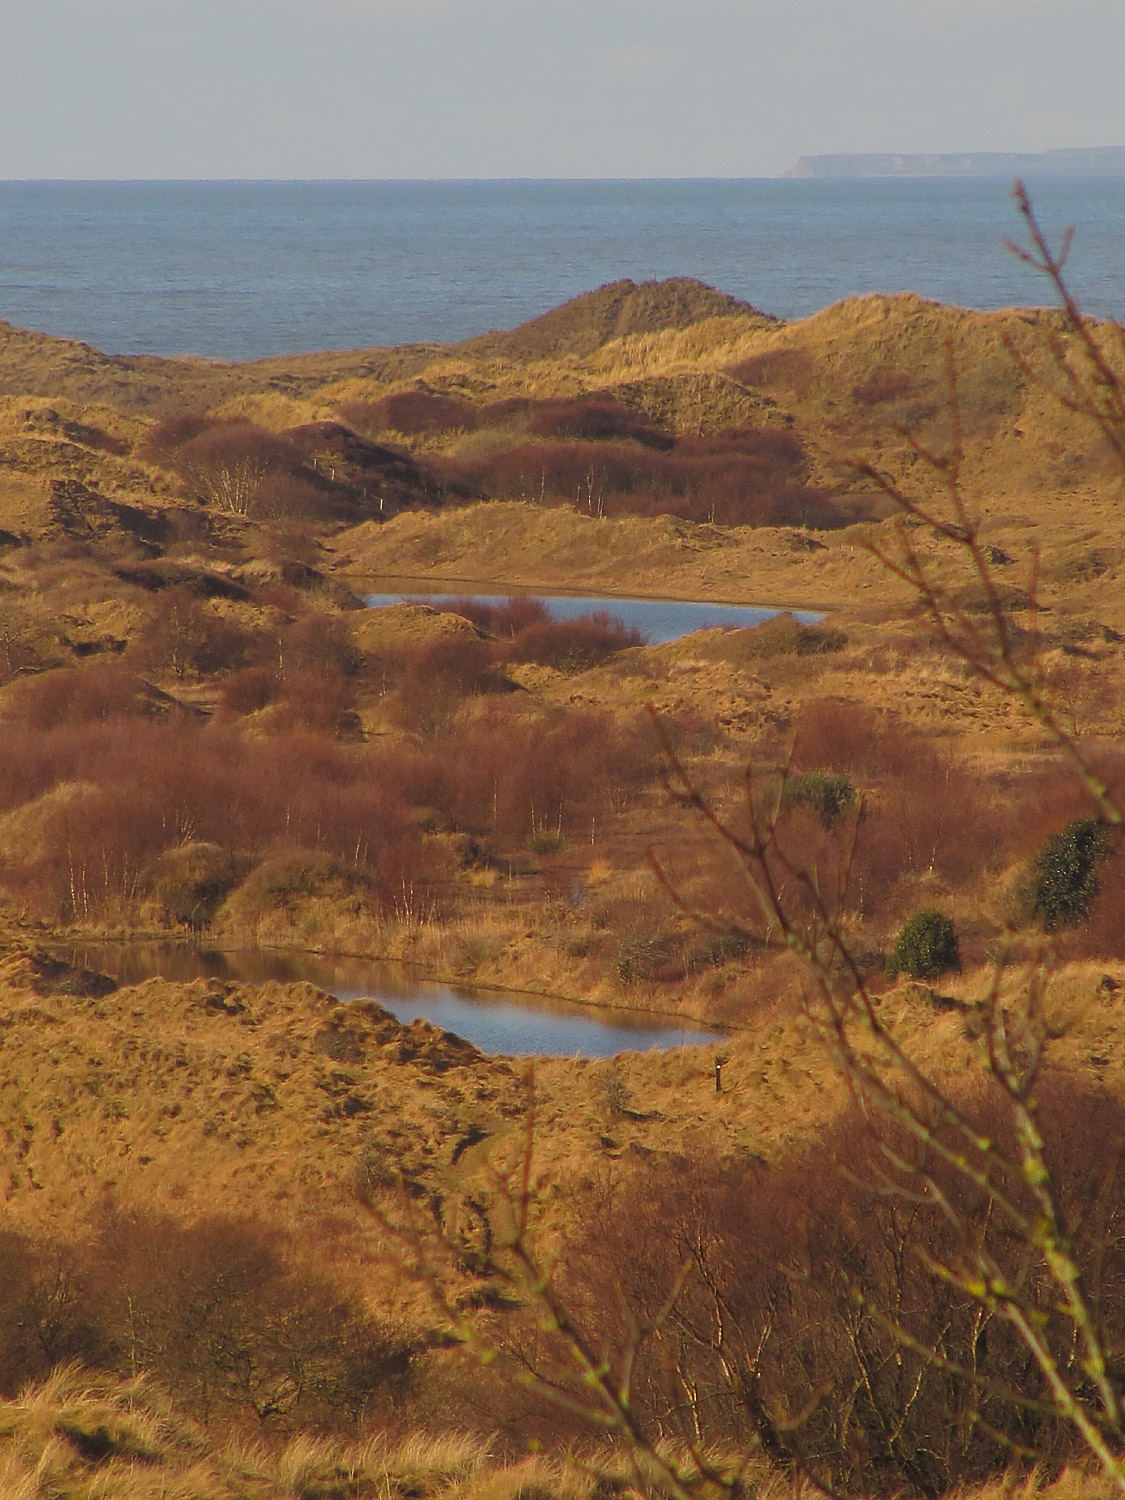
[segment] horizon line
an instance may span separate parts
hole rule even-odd
[[[792,185],[894,182],[1011,182],[1010,172],[960,174],[916,173],[834,175],[830,176],[798,175],[792,167],[780,174],[764,175],[589,176],[581,177],[559,175],[490,177],[459,176],[409,177],[298,177],[262,176],[78,177],[56,176],[0,177],[0,186],[471,186],[507,186],[539,184],[573,185],[770,183]],[[1120,180],[1125,174],[1121,172],[1045,173],[1053,181]],[[831,153],[835,156],[863,156],[1020,155],[1043,154],[1047,153]],[[826,159],[823,155],[809,154],[797,160]]]
[[[0,177],[0,185],[80,184],[85,185],[136,185],[174,183],[191,184],[286,184],[301,185],[326,184],[346,185],[369,184],[493,184],[549,182],[572,183],[666,182],[718,182],[789,181],[784,175],[722,175],[574,176],[554,175],[524,176],[342,177],[221,176],[215,177],[189,176],[154,177]]]

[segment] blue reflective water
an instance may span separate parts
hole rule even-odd
[[[696,1045],[718,1040],[716,1033],[670,1024],[667,1016],[648,1012],[586,1007],[540,997],[441,984],[420,979],[406,966],[370,960],[265,950],[220,951],[173,943],[126,943],[74,946],[64,951],[68,961],[112,976],[127,985],[156,977],[183,983],[200,978],[219,978],[258,984],[309,982],[343,1000],[372,998],[405,1024],[419,1017],[463,1037],[485,1053],[507,1056],[557,1056],[610,1057],[618,1053]]]
[[[650,644],[661,644],[702,629],[721,627],[744,628],[762,623],[779,612],[775,606],[740,606],[709,602],[630,598],[603,595],[545,594],[532,590],[512,590],[517,593],[541,600],[554,618],[565,620],[575,619],[595,611],[603,611],[642,633]],[[489,605],[503,605],[512,594],[498,595],[463,591],[459,594],[439,594],[416,590],[363,595],[367,603],[373,609],[410,600],[436,606],[448,605],[468,597]],[[802,623],[811,624],[823,618],[821,613],[798,610],[794,614]]]
[[[670,1027],[666,1018],[654,1018],[627,1012],[549,1013],[522,1000],[505,999],[489,993],[462,994],[436,986],[420,986],[421,993],[410,1000],[378,994],[374,997],[404,1023],[419,1017],[469,1040],[484,1053],[513,1056],[564,1056],[609,1057],[624,1051],[662,1050],[717,1041],[716,1034],[695,1029]],[[341,998],[359,998],[365,991],[341,993]]]
[[[0,316],[13,323],[87,341],[108,352],[195,353],[230,359],[418,341],[452,341],[493,328],[510,327],[610,280],[695,276],[781,317],[801,317],[857,292],[905,290],[978,309],[1050,301],[1046,286],[1002,247],[1021,228],[1003,180],[857,181],[687,180],[680,181],[0,183]],[[1056,241],[1067,224],[1078,226],[1069,271],[1088,312],[1125,318],[1125,180],[1083,179],[1030,182],[1043,224]]]

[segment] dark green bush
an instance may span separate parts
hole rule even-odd
[[[886,967],[888,975],[892,979],[902,972],[919,979],[931,978],[941,973],[961,970],[959,944],[952,920],[934,909],[923,909],[913,914],[900,929]]]
[[[1048,837],[1034,859],[1032,883],[1033,909],[1049,932],[1076,925],[1086,920],[1099,889],[1095,866],[1109,857],[1108,829],[1100,820],[1074,820],[1060,831]]]
[[[832,831],[856,802],[856,793],[846,774],[829,775],[821,771],[809,771],[787,779],[785,791],[787,800],[792,804],[808,806],[815,812],[826,830]]]

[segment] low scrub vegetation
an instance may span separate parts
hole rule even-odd
[[[362,436],[422,445],[414,497],[397,493],[394,505],[442,505],[480,498],[528,500],[599,516],[666,514],[711,524],[835,528],[874,512],[855,496],[844,503],[808,481],[808,462],[798,435],[779,427],[730,427],[705,435],[672,432],[608,392],[542,400],[519,396],[477,406],[459,396],[414,387],[368,401],[345,401],[336,408],[342,423]],[[198,418],[165,423],[149,441],[148,451],[159,460],[173,464],[186,482],[222,506],[230,506],[226,490],[238,490],[238,504],[281,514],[316,513],[316,495],[299,495],[310,480],[294,468],[293,436],[263,434],[246,424],[198,429]]]
[[[490,662],[534,662],[575,673],[599,664],[619,651],[645,644],[644,633],[626,625],[607,610],[595,610],[572,619],[554,619],[543,601],[528,597],[512,596],[500,605],[473,599],[456,599],[439,608],[470,620],[492,643]]]
[[[930,1271],[933,1262],[957,1264],[960,1229],[937,1208],[920,1205],[909,1189],[921,1173],[930,1173],[974,1234],[988,1237],[1000,1266],[1019,1276],[1024,1248],[988,1221],[987,1205],[937,1153],[920,1164],[906,1137],[879,1141],[859,1114],[842,1119],[822,1142],[765,1166],[691,1154],[620,1172],[587,1194],[581,1208],[584,1230],[567,1257],[568,1294],[598,1347],[631,1349],[633,1407],[640,1418],[691,1442],[703,1390],[708,1440],[790,1462],[838,1492],[907,1493],[936,1497],[983,1481],[1009,1466],[1012,1435],[1054,1466],[1076,1456],[1074,1430],[1050,1413],[1049,1388],[1011,1325],[980,1310]],[[1059,1075],[1042,1083],[1039,1117],[1074,1235],[1074,1253],[1094,1287],[1110,1339],[1125,1322],[1118,1143],[1125,1125],[1121,1103]],[[980,1099],[965,1101],[983,1138],[1005,1138],[1003,1110]],[[540,1344],[537,1355],[541,1378],[570,1386],[565,1350]],[[1045,1318],[1061,1317],[1047,1280],[1030,1292]],[[677,1280],[684,1282],[671,1319],[661,1313]],[[1028,1196],[1028,1187],[1012,1182],[1005,1187]]]
[[[6,1207],[0,1227],[0,1491],[18,1496],[281,1494],[312,1500],[605,1500],[634,1491],[663,1500],[805,1493],[927,1496],[1049,1490],[1082,1455],[1067,1413],[1009,1311],[1049,1337],[1080,1405],[1101,1380],[1114,1439],[1125,1332],[1120,1031],[1125,857],[1113,810],[1125,793],[1118,527],[1108,504],[1073,517],[1109,460],[1043,413],[1042,387],[997,350],[996,327],[1021,351],[1043,315],[977,319],[902,297],[787,326],[708,297],[701,326],[678,288],[671,317],[657,288],[632,288],[645,316],[622,320],[620,293],[455,352],[410,347],[238,370],[196,362],[112,369],[131,411],[99,409],[86,352],[58,377],[84,399],[12,398],[0,413],[10,504],[0,529],[0,915],[9,928],[0,1137]],[[53,943],[141,933],[404,957],[425,973],[731,1026],[710,1050],[540,1067],[534,1124],[524,1119],[519,1066],[305,986],[257,991],[221,979],[137,989],[61,959]],[[526,596],[365,615],[352,589],[376,566],[449,589],[480,574],[686,595],[821,600],[836,613],[816,625],[784,612],[758,627],[654,647],[601,612],[564,622]],[[926,1063],[951,1107],[900,1070],[882,1128],[864,1054],[842,1080],[811,1046],[810,969],[838,1055],[847,1042],[841,995]],[[636,1413],[658,1440],[624,1455],[580,1420],[591,1391],[625,1376]],[[843,474],[827,458],[885,429],[884,457],[919,485],[915,502],[871,466]],[[451,1252],[436,1275],[397,1282],[385,1263],[401,1211],[408,1245]],[[964,467],[934,397],[948,333],[957,339]],[[495,1272],[515,1226],[547,1249],[546,1272],[520,1284]],[[1105,1360],[1084,1353],[1066,1287],[1083,1284],[1104,1330]],[[1017,495],[979,532],[964,473]],[[997,952],[1043,1010],[987,1000]],[[1024,1117],[996,1108],[997,1079],[1020,1107],[1024,1053],[1038,1094]],[[587,1340],[583,1363],[548,1300],[558,1292]],[[504,1461],[531,1442],[582,1460]],[[958,1073],[986,1053],[991,1101]],[[1054,1225],[1035,1194],[1048,1176],[1059,1184]],[[928,508],[936,490],[962,510],[936,525]],[[660,1462],[679,1454],[688,1497]],[[1042,1131],[1047,1165],[1022,1171]],[[1096,328],[1073,319],[1059,349]]]
[[[141,457],[174,476],[185,496],[223,516],[266,522],[302,521],[324,524],[357,520],[376,515],[384,519],[408,506],[433,503],[445,497],[445,486],[435,474],[403,452],[373,443],[343,424],[331,422],[304,424],[275,432],[246,419],[186,414],[168,417],[155,424],[140,447]]]
[[[806,482],[805,458],[797,440],[783,432],[749,429],[719,433],[712,437],[681,437],[667,447],[656,447],[649,441],[624,442],[620,438],[525,441],[478,458],[443,458],[438,469],[448,485],[462,487],[484,498],[516,499],[572,507],[589,515],[606,516],[670,514],[691,521],[728,525],[780,525],[830,528],[847,524],[857,516]]]
[[[65,1361],[80,1361],[87,1369],[129,1378],[143,1372],[172,1394],[180,1411],[205,1424],[242,1427],[260,1424],[276,1432],[354,1430],[357,1421],[390,1404],[407,1387],[412,1362],[409,1348],[363,1309],[360,1299],[312,1270],[311,1245],[299,1245],[280,1231],[254,1221],[215,1216],[185,1224],[155,1213],[111,1208],[99,1212],[66,1240],[34,1239],[10,1228],[0,1238],[0,1391],[11,1400],[28,1380],[41,1378]]]
[[[498,708],[454,726],[428,723],[422,740],[382,746],[350,745],[322,724],[274,717],[272,734],[244,735],[236,725],[152,712],[139,687],[114,671],[100,681],[107,693],[85,697],[89,718],[59,723],[36,694],[29,697],[29,718],[0,725],[4,772],[0,779],[0,816],[23,820],[29,832],[0,874],[6,888],[57,920],[102,921],[123,916],[151,899],[173,923],[205,927],[248,869],[305,848],[351,872],[356,900],[373,910],[393,905],[405,887],[421,889],[447,875],[445,857],[424,829],[431,827],[523,844],[544,821],[564,832],[580,830],[655,771],[654,749],[642,723],[616,724],[597,714],[576,713],[527,719]],[[461,653],[434,686],[435,662],[427,656],[426,691],[452,695],[476,686]],[[402,715],[415,725],[426,711],[417,694],[405,698]],[[312,681],[310,703],[323,705],[324,680]],[[258,684],[231,677],[239,691]]]

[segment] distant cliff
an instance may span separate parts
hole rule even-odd
[[[855,178],[1012,177],[1025,175],[1045,177],[1125,176],[1125,145],[1083,149],[1056,149],[1040,153],[1010,153],[998,152],[911,154],[857,153],[804,156],[783,175],[787,178]]]

